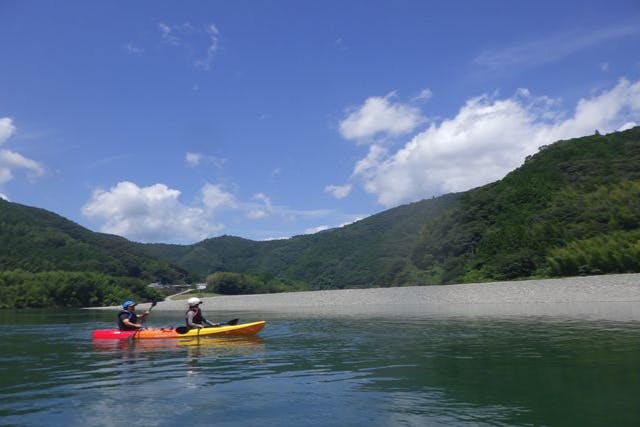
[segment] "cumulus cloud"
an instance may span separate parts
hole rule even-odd
[[[191,206],[184,205],[179,201],[180,191],[170,188],[163,184],[156,184],[146,187],[140,187],[133,182],[123,181],[108,190],[99,189],[94,191],[88,203],[83,206],[82,212],[86,217],[105,221],[100,231],[123,236],[136,241],[147,242],[168,242],[183,243],[201,240],[208,237],[222,229],[223,225],[216,223],[203,207]]]
[[[468,100],[455,116],[430,125],[427,129],[414,136],[399,150],[391,152],[379,145],[370,145],[368,154],[354,165],[353,177],[362,180],[365,190],[377,196],[377,201],[386,207],[450,192],[464,191],[499,179],[522,163],[526,156],[535,153],[540,146],[559,140],[591,134],[596,128],[603,134],[640,121],[640,81],[634,82],[622,79],[615,87],[591,98],[580,100],[571,115],[558,110],[558,102],[546,97],[534,97],[525,89],[519,90],[513,97],[502,99],[482,96]]]
[[[344,198],[348,196],[352,188],[352,184],[345,184],[343,185],[327,185],[324,190],[325,192],[330,194],[334,197],[338,199]]]
[[[97,222],[100,231],[121,236],[138,242],[158,242],[188,244],[221,234],[226,227],[220,220],[221,216],[231,214],[236,225],[245,219],[254,220],[274,218],[290,224],[299,221],[315,221],[321,218],[344,218],[331,210],[294,210],[273,204],[270,197],[264,193],[254,193],[248,202],[238,200],[235,195],[224,190],[219,184],[207,183],[201,188],[199,196],[189,205],[180,201],[181,192],[160,183],[144,187],[128,181],[123,181],[108,189],[96,189],[81,210],[84,216]],[[231,209],[237,212],[227,212]]]
[[[341,134],[345,139],[354,140],[360,143],[369,143],[372,138],[379,136],[387,136],[396,137],[412,131],[424,120],[419,109],[406,104],[391,102],[396,93],[392,93],[384,97],[370,97],[359,107],[349,113],[345,119],[340,123],[339,129]]]
[[[0,185],[11,181],[14,177],[14,172],[20,170],[26,171],[29,176],[34,177],[40,176],[44,173],[44,169],[39,162],[28,158],[14,151],[6,149],[0,149]],[[0,118],[0,145],[6,143],[12,135],[16,132],[16,128],[11,118]]]

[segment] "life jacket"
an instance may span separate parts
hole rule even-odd
[[[189,312],[194,312],[193,318],[192,319],[192,323],[195,323],[202,324],[205,320],[199,307],[193,307],[195,308],[191,308],[185,313],[185,317],[186,327],[190,327],[188,319],[188,316]]]
[[[118,325],[120,330],[138,330],[138,328],[131,326],[127,325],[123,322],[126,317],[131,323],[137,323],[137,314],[130,312],[127,310],[121,310],[119,314],[117,319],[118,321]]]

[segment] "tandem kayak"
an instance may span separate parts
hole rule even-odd
[[[241,336],[254,335],[262,330],[266,322],[264,321],[258,321],[249,323],[192,329],[182,333],[178,332],[175,328],[151,328],[134,331],[122,331],[118,329],[110,329],[94,330],[92,335],[93,339],[152,339],[175,338],[193,337],[216,336]]]

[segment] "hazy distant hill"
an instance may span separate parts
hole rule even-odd
[[[297,236],[289,239],[259,242],[228,236],[209,239],[190,246],[166,245],[146,245],[149,251],[190,271],[203,275],[217,271],[262,272],[307,282],[315,289],[333,288],[383,286],[408,284],[416,273],[411,261],[411,254],[420,236],[420,232],[427,221],[453,206],[458,196],[448,195],[442,197],[410,204],[391,209],[346,226],[310,235]]]

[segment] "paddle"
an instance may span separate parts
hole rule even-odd
[[[180,326],[175,329],[178,334],[184,334],[188,332],[189,328],[186,326]],[[225,323],[214,327],[218,327],[226,325],[237,325],[239,320],[240,319],[233,319]],[[198,334],[199,336],[200,329],[199,327],[198,330]]]
[[[151,305],[147,311],[147,313],[150,313],[153,307],[157,305],[157,301],[153,300],[151,304]],[[145,317],[141,319],[141,323],[145,321],[146,315]]]
[[[151,305],[147,311],[149,313],[152,309],[153,307],[157,305],[157,301],[153,300],[151,304]],[[139,331],[143,329],[144,328],[138,328],[132,336],[132,337],[136,337],[134,336],[139,333]],[[142,325],[146,318],[146,316],[140,320],[140,324]]]
[[[151,309],[157,305],[158,303],[158,301],[154,300],[152,301],[151,302],[151,308],[150,306],[148,311],[147,309],[147,313],[151,313]],[[148,316],[144,316],[141,320],[140,318],[140,324],[142,325],[146,319],[147,317]],[[137,330],[136,331],[133,335],[134,336],[144,328],[141,328]]]

